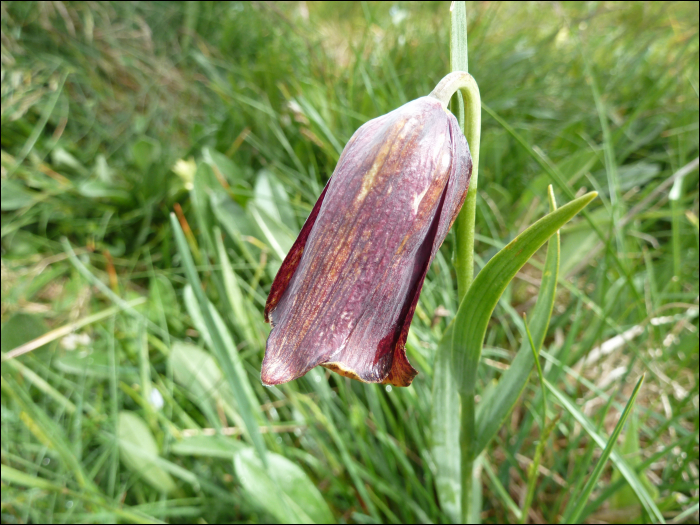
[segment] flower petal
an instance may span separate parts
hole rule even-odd
[[[300,233],[292,247],[286,256],[274,280],[265,306],[264,315],[266,322],[271,322],[270,316],[270,312],[276,308],[299,264],[308,238],[316,221],[329,185],[327,184],[316,203],[305,223]]]
[[[279,384],[299,377],[320,364],[355,379],[407,386],[417,373],[407,361],[404,348],[406,337],[427,270],[463,202],[471,170],[468,148],[453,116],[446,113],[437,101],[424,97],[362,126],[347,145],[332,177],[302,231],[275,280],[265,313],[274,325],[268,340],[261,376],[264,384]]]
[[[472,171],[472,161],[468,145],[455,120],[450,127],[452,138],[452,142],[456,149],[454,166],[444,196],[439,212],[439,220],[434,238],[429,262],[426,264],[418,285],[412,299],[411,305],[405,318],[400,337],[396,344],[392,366],[389,375],[382,383],[397,386],[409,386],[417,373],[406,359],[405,346],[410,325],[429,266],[457,217],[466,197]]]

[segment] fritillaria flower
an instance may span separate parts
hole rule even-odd
[[[265,307],[265,320],[273,323],[262,366],[261,380],[266,385],[276,385],[298,378],[319,365],[351,378],[366,382],[409,386],[417,372],[406,359],[405,346],[408,331],[428,268],[454,221],[465,199],[472,168],[469,148],[456,120],[435,97],[422,97],[361,126],[347,144],[332,175],[275,278]]]

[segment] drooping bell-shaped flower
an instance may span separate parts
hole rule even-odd
[[[298,378],[320,364],[347,377],[367,382],[409,386],[417,372],[408,362],[404,348],[409,328],[428,268],[464,202],[472,170],[469,148],[456,120],[435,97],[422,97],[361,126],[347,144],[332,175],[275,278],[265,307],[265,318],[273,327],[267,342],[261,377],[264,384],[275,385]]]

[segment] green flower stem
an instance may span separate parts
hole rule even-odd
[[[455,262],[457,269],[458,293],[458,301],[461,302],[473,280],[474,272],[474,229],[478,175],[481,122],[481,106],[479,89],[473,77],[466,72],[456,71],[444,77],[430,95],[440,101],[446,110],[450,100],[454,93],[459,90],[464,100],[464,133],[471,152],[473,167],[468,191],[464,205],[456,221],[455,229],[457,243],[456,247]]]
[[[478,174],[481,124],[481,106],[479,89],[473,77],[464,71],[454,71],[443,78],[430,95],[439,100],[446,110],[450,100],[455,92],[460,91],[464,104],[464,132],[472,157],[472,172],[466,199],[455,225],[456,239],[455,265],[457,270],[458,292],[458,302],[461,303],[474,278],[474,245],[476,198]],[[472,523],[477,520],[480,509],[473,508],[473,486],[475,423],[475,415],[474,386],[476,382],[475,377],[468,391],[460,392],[461,411],[460,416],[461,507],[462,523]]]
[[[460,415],[460,460],[461,482],[461,522],[466,524],[471,523],[475,523],[478,521],[473,515],[476,513],[480,513],[480,509],[473,509],[473,475],[475,458],[474,453],[475,448],[474,444],[475,436],[475,406],[474,397],[475,391],[460,393],[461,408]]]

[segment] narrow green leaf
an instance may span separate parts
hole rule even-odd
[[[570,503],[576,504],[569,507],[563,518],[563,523],[578,523],[582,512],[595,486],[599,479],[608,460],[616,445],[617,439],[623,428],[627,419],[631,413],[635,401],[644,379],[644,374],[638,381],[636,386],[627,404],[592,473],[583,489],[581,494],[577,496],[571,496]]]
[[[502,484],[500,480],[492,468],[489,462],[485,458],[482,462],[483,467],[487,474],[488,478],[491,483],[493,492],[501,501],[513,514],[517,520],[520,520],[522,514],[520,509],[513,500],[507,490]]]
[[[205,163],[199,163],[195,172],[193,180],[193,185],[190,195],[192,206],[201,235],[204,240],[204,247],[209,248],[213,247],[212,230],[215,223],[214,212],[210,203],[210,195],[215,195],[221,188],[211,167]]]
[[[0,468],[0,479],[9,485],[13,484],[26,487],[32,489],[38,489],[68,496],[97,505],[129,522],[138,523],[165,523],[134,510],[122,503],[117,506],[112,506],[96,492],[88,491],[83,491],[77,492],[67,489],[63,483],[57,484],[39,477],[34,474],[31,475],[3,464]]]
[[[180,305],[174,288],[170,280],[164,274],[154,274],[150,281],[147,314],[149,319],[154,325],[165,326],[166,322],[170,326],[181,327],[180,316]]]
[[[257,336],[253,328],[252,320],[248,317],[251,311],[250,304],[245,298],[239,286],[238,277],[234,271],[225,248],[220,229],[215,227],[214,232],[217,249],[218,260],[221,266],[221,271],[225,288],[229,303],[233,311],[232,319],[239,331],[245,338],[248,343],[253,345],[262,343]]]
[[[83,465],[75,454],[63,428],[38,405],[33,400],[26,389],[22,388],[9,373],[0,377],[0,383],[3,393],[3,398],[7,395],[17,403],[19,418],[30,433],[44,446],[56,452],[64,465],[71,471],[73,478],[81,488],[97,492],[96,487],[85,471]]]
[[[435,467],[435,479],[437,494],[441,509],[445,512],[452,522],[456,523],[460,522],[460,498],[461,490],[460,467],[459,422],[459,397],[451,368],[452,337],[454,322],[450,322],[438,347],[434,366],[431,422],[432,436],[432,454]]]
[[[520,523],[526,523],[534,496],[537,485],[537,481],[539,476],[539,467],[550,435],[559,422],[559,416],[555,417],[552,421],[545,425],[545,418],[543,415],[543,429],[541,433],[539,441],[537,445],[533,459],[528,469],[527,491],[520,518]]]
[[[692,515],[697,514],[700,507],[700,505],[697,501],[694,505],[692,505],[679,514],[673,519],[671,523],[684,523],[686,519],[690,518]],[[692,524],[692,518],[691,521]]]
[[[52,97],[44,107],[41,116],[37,122],[19,154],[15,159],[14,163],[3,176],[3,179],[11,180],[14,173],[32,151],[37,141],[42,134],[61,96],[68,73],[64,73],[61,78]]]
[[[610,458],[616,467],[632,488],[647,512],[656,522],[664,523],[664,519],[660,511],[647,491],[638,475],[613,448],[609,453]],[[561,406],[567,410],[589,435],[601,448],[605,448],[609,442],[597,432],[596,427],[579,409],[568,397],[549,381],[545,380],[546,386]]]
[[[265,465],[266,448],[243,385],[245,378],[241,377],[232,362],[224,343],[223,338],[213,318],[196,269],[183,232],[175,215],[171,213],[171,224],[187,278],[191,285],[198,303],[202,312],[207,331],[212,341],[212,348],[224,372],[236,400],[240,414],[245,424],[247,434]]]
[[[249,405],[254,416],[261,422],[261,415],[258,409],[258,402],[245,370],[244,366],[232,337],[228,329],[221,316],[213,305],[207,299],[207,303],[211,317],[215,325],[223,343],[226,353],[236,373],[237,380],[248,399]],[[216,356],[216,350],[214,347],[214,341],[207,328],[201,308],[196,300],[192,287],[189,285],[185,287],[184,294],[185,302],[188,312],[192,318],[196,327],[200,332],[206,344]]]
[[[633,412],[630,417],[626,429],[619,451],[627,461],[631,468],[635,469],[639,474],[640,479],[654,500],[658,497],[658,491],[656,487],[648,478],[643,470],[640,471],[639,466],[643,461],[639,438],[640,432],[637,414]],[[639,508],[639,503],[637,498],[633,491],[625,481],[624,486],[619,490],[613,494],[609,504],[611,509],[626,509],[632,512]],[[610,480],[610,484],[614,485],[620,480],[624,481],[620,473],[615,469]]]
[[[76,411],[76,406],[66,397],[42,377],[35,372],[30,368],[26,366],[19,360],[13,359],[3,363],[2,367],[8,367],[17,371],[22,377],[51,398],[63,408],[67,413],[73,415]]]
[[[535,345],[529,328],[527,324],[527,319],[525,316],[525,327],[527,334],[528,341],[530,345],[537,371],[540,382],[542,394],[543,410],[542,415],[542,419],[543,427],[546,417],[547,408],[546,397],[546,389],[544,385],[544,378],[541,366],[539,360],[539,349]]]
[[[489,319],[500,297],[511,280],[532,255],[540,248],[545,241],[596,197],[597,193],[591,192],[569,203],[544,217],[528,228],[494,256],[484,267],[477,276],[462,302],[455,318],[452,351],[452,359],[454,374],[459,392],[468,394],[474,392],[477,368]]]
[[[145,322],[147,327],[153,332],[165,338],[169,337],[169,334],[159,326],[154,324],[138,311],[134,307],[133,301],[126,301],[113,292],[111,289],[96,276],[79,260],[67,238],[63,237],[61,240],[63,247],[71,262],[79,273],[89,282],[96,287],[103,293],[123,311],[138,320]]]

